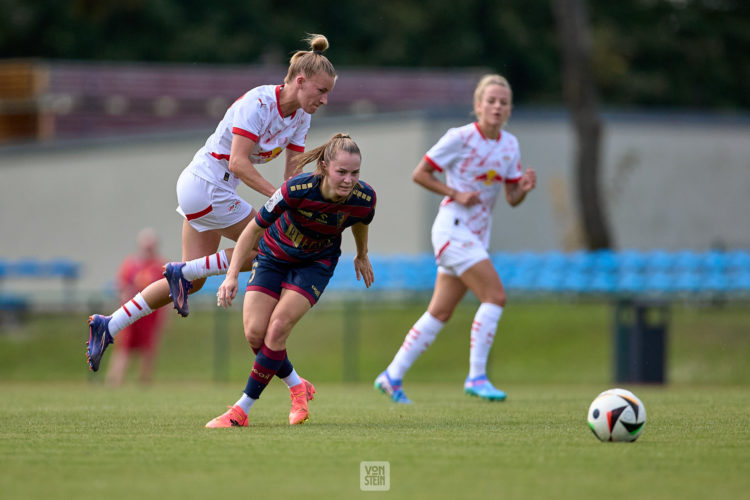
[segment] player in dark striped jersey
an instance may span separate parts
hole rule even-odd
[[[367,252],[368,225],[373,219],[376,200],[375,192],[369,185],[359,179],[361,156],[358,146],[347,134],[336,134],[325,144],[300,156],[300,166],[316,161],[315,172],[296,176],[286,181],[265,204],[239,237],[226,277],[217,294],[218,306],[229,307],[238,292],[238,276],[242,263],[257,244],[259,249],[246,290],[243,309],[245,336],[255,351],[259,349],[244,392],[236,404],[223,414],[208,422],[207,427],[216,428],[248,425],[248,412],[286,358],[286,341],[293,327],[318,300],[332,276],[340,255],[341,233],[351,226],[357,249],[354,263],[357,279],[362,279],[367,288],[372,284],[374,276]],[[309,412],[304,384],[300,384],[297,391],[292,387],[292,410],[288,419],[292,425],[308,421]]]

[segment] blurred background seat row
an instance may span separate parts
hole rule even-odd
[[[645,251],[629,250],[620,251],[602,250],[601,251],[492,253],[491,258],[507,290],[514,293],[585,295],[638,295],[681,296],[720,295],[742,297],[750,297],[750,252],[745,250],[720,251],[714,250],[701,252],[686,250],[671,252],[660,250]],[[434,257],[429,253],[416,254],[370,255],[375,275],[372,291],[427,292],[432,290],[437,271]],[[83,264],[70,259],[0,259],[0,297],[5,297],[10,304],[11,298],[17,296],[18,283],[37,280],[60,280],[64,293],[73,293]],[[364,290],[362,281],[357,281],[352,262],[353,256],[344,254],[327,289],[330,292],[351,292]],[[223,275],[209,277],[200,295],[215,294],[223,279]],[[246,282],[250,273],[242,273],[240,280]],[[112,291],[103,290],[104,296]]]
[[[623,251],[601,251],[492,253],[491,258],[508,291],[535,294],[626,295],[658,295],[689,296],[722,294],[746,297],[750,295],[750,252],[743,250],[722,251],[716,250],[701,252],[685,250],[674,252],[660,250],[648,251],[627,250]],[[432,290],[437,270],[434,258],[430,253],[414,255],[371,255],[371,262],[376,275],[372,290],[424,292]],[[362,282],[358,282],[353,268],[351,255],[343,255],[327,290],[339,292],[359,291],[364,288]],[[201,293],[214,293],[221,282],[222,277],[211,277]]]
[[[750,293],[750,252],[742,250],[697,252],[685,250],[676,252],[627,250],[619,252],[604,250],[603,251],[493,253],[492,260],[508,290],[532,293],[597,294],[616,294],[620,295],[655,294]],[[416,255],[372,256],[372,262],[375,273],[374,289],[427,291],[432,289],[436,273],[434,258],[429,254]],[[356,280],[352,267],[346,265],[344,256],[328,290],[354,290],[362,286]]]

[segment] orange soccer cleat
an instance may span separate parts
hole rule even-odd
[[[218,428],[241,427],[248,427],[248,417],[244,410],[236,405],[228,408],[230,409],[223,414],[213,419],[206,424],[205,428]]]
[[[303,379],[303,382],[294,387],[290,388],[290,393],[292,405],[289,417],[289,421],[290,425],[301,424],[309,420],[309,415],[308,400],[311,400],[315,391],[314,387],[308,382]]]
[[[305,379],[300,377],[300,378],[305,386],[307,395],[307,400],[310,401],[314,399],[314,395],[316,392],[315,386]]]

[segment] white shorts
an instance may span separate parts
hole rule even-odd
[[[432,227],[432,242],[438,268],[438,272],[453,276],[459,277],[477,263],[490,258],[488,253],[478,236],[473,233],[456,219],[449,221],[439,215]]]
[[[200,232],[226,228],[240,222],[251,214],[253,207],[239,196],[230,186],[224,189],[201,178],[186,169],[181,173],[176,186],[178,202],[177,212],[187,219],[191,226]]]

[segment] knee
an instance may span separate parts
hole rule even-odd
[[[452,316],[453,310],[445,309],[437,309],[433,310],[428,308],[428,311],[434,318],[443,323],[446,323]]]
[[[276,349],[284,348],[286,340],[291,330],[292,324],[287,318],[279,317],[271,321],[268,328],[265,339],[265,343],[270,347]]]
[[[244,324],[244,330],[245,338],[254,350],[259,350],[263,345],[264,341],[265,331],[255,328],[250,324]]]
[[[263,336],[257,334],[252,332],[245,331],[245,337],[251,347],[255,351],[259,350],[263,347],[264,340]]]
[[[506,295],[504,289],[500,288],[489,291],[481,297],[479,297],[481,303],[491,303],[497,305],[501,307],[505,307],[506,303]]]
[[[287,335],[291,329],[292,325],[291,321],[286,318],[282,317],[276,317],[269,323],[268,330],[268,335],[276,338]]]
[[[501,307],[505,307],[506,303],[506,295],[504,291],[500,291],[498,294],[491,299],[491,302]]]

